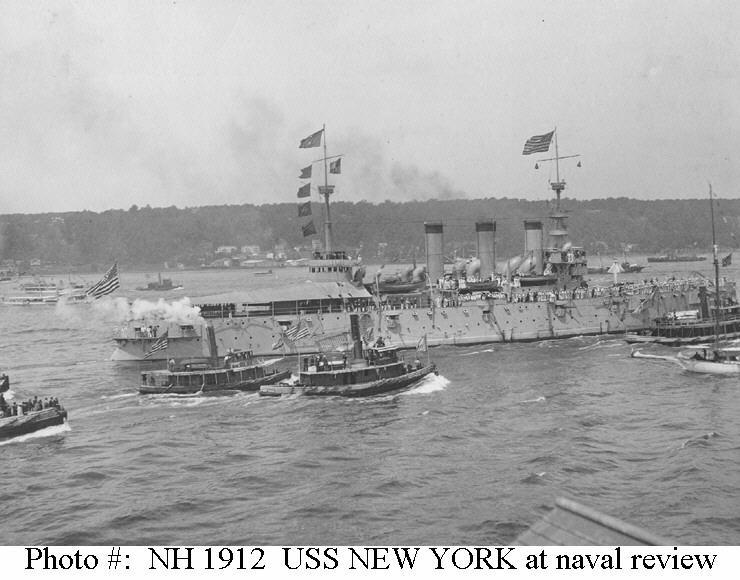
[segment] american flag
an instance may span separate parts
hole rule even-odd
[[[310,328],[306,327],[301,328],[302,324],[300,322],[294,327],[290,328],[284,332],[284,337],[289,340],[293,342],[297,341],[310,335]]]
[[[86,295],[91,296],[96,299],[113,292],[120,287],[119,276],[116,262],[111,267],[105,274],[101,280],[86,290]]]
[[[168,331],[165,331],[165,333],[153,343],[149,351],[145,354],[144,358],[149,358],[156,352],[162,350],[167,349],[168,345]]]
[[[526,141],[522,154],[525,155],[529,155],[533,153],[544,152],[548,152],[554,132],[554,130],[549,133],[543,135],[533,136]]]

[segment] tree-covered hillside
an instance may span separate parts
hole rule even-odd
[[[266,205],[210,206],[179,209],[173,206],[168,208],[132,207],[128,210],[113,210],[97,213],[87,211],[49,214],[20,214],[0,216],[0,257],[5,263],[40,260],[42,264],[81,268],[98,267],[114,260],[129,267],[161,267],[164,262],[196,266],[212,261],[219,246],[258,246],[266,253],[276,247],[285,248],[289,258],[300,256],[296,249],[308,250],[312,239],[301,236],[301,225],[311,218],[298,218],[296,204],[283,203]],[[444,223],[445,253],[470,256],[475,250],[475,221],[494,218],[497,223],[496,245],[499,258],[522,252],[524,236],[522,223],[524,219],[545,218],[550,210],[547,203],[504,198],[490,199],[433,200],[396,203],[388,201],[380,204],[337,202],[331,206],[336,246],[358,251],[367,262],[422,259],[424,252],[423,222],[440,221]],[[570,215],[569,226],[573,242],[586,248],[591,254],[616,255],[627,249],[632,252],[651,253],[679,250],[711,251],[711,224],[708,200],[670,200],[644,201],[622,198],[582,201],[564,199],[562,206]],[[715,205],[718,244],[724,249],[734,248],[740,225],[740,200],[719,200]],[[314,202],[312,217],[320,234],[322,220],[321,205]]]

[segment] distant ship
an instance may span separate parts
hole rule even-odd
[[[681,255],[673,253],[671,254],[666,254],[658,256],[648,257],[647,261],[652,263],[657,262],[657,263],[664,262],[688,262],[705,261],[707,258],[703,256],[697,256],[696,254],[686,255]]]
[[[66,284],[62,282],[57,283],[42,279],[38,279],[31,282],[27,282],[20,284],[18,293],[0,298],[0,303],[11,306],[53,306],[60,302],[69,303],[77,303],[84,302],[87,298],[83,285],[78,283]]]
[[[157,282],[149,282],[146,287],[139,287],[135,289],[142,291],[165,291],[178,290],[183,288],[183,284],[177,284],[173,283],[172,279],[168,278],[162,278],[161,273],[159,273]]]
[[[381,337],[388,346],[414,349],[424,336],[429,346],[528,341],[590,335],[623,333],[651,327],[654,320],[670,312],[689,309],[698,303],[698,281],[692,279],[650,283],[629,282],[615,286],[597,287],[586,284],[587,259],[585,250],[568,242],[567,217],[559,205],[566,183],[560,177],[557,141],[555,137],[556,180],[550,184],[556,197],[546,241],[541,219],[524,220],[524,253],[507,261],[499,273],[495,273],[495,220],[485,219],[475,223],[479,269],[472,277],[469,273],[444,274],[443,222],[425,222],[426,250],[426,270],[423,285],[417,280],[412,288],[401,288],[402,280],[395,285],[363,287],[364,270],[359,262],[334,249],[328,189],[319,189],[325,196],[325,248],[305,264],[311,282],[261,290],[242,290],[202,299],[199,305],[202,318],[212,324],[219,347],[246,349],[258,356],[318,353],[352,348],[349,333],[351,313],[359,313],[358,325],[367,342]],[[115,338],[114,360],[202,356],[205,343],[203,325],[156,321],[157,334],[167,333],[168,347],[149,353],[156,339],[142,332],[142,323],[121,330]]]
[[[620,268],[623,273],[640,273],[645,267],[644,265],[640,265],[635,263],[631,263],[627,261],[619,263]],[[587,273],[592,275],[597,274],[605,274],[609,273],[610,267],[587,267]]]

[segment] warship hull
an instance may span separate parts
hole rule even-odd
[[[425,335],[430,346],[520,342],[575,337],[582,335],[621,334],[650,328],[654,320],[672,311],[692,308],[698,301],[698,290],[686,284],[656,292],[637,293],[627,296],[602,296],[542,302],[511,302],[496,300],[470,300],[454,306],[440,307],[370,310],[359,314],[360,328],[367,341],[382,337],[387,344],[405,348],[414,348]],[[210,319],[219,349],[237,348],[251,351],[258,356],[310,354],[351,348],[349,311],[296,316],[236,316]],[[152,354],[150,360],[204,356],[208,346],[202,335],[178,336],[178,325],[161,325],[160,332],[169,331],[168,347]],[[113,360],[143,360],[152,345],[142,340],[117,339]],[[292,340],[282,331],[287,323],[307,329],[299,339]]]

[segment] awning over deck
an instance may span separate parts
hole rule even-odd
[[[317,282],[308,281],[301,283],[293,283],[278,287],[236,291],[207,296],[199,297],[193,300],[195,304],[221,304],[225,303],[244,304],[266,304],[276,302],[305,301],[337,299],[369,299],[373,296],[363,287],[357,287],[348,283],[336,282]]]

